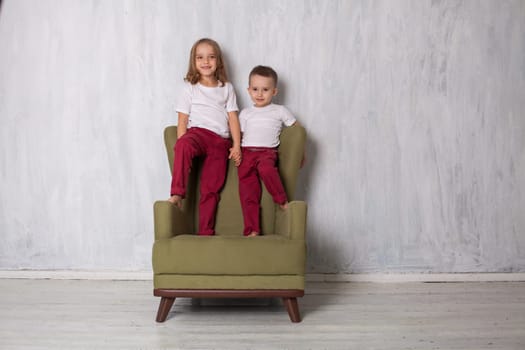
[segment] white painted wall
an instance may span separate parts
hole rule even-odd
[[[170,178],[161,136],[163,128],[177,121],[173,108],[178,83],[186,71],[190,45],[202,36],[215,38],[223,48],[241,107],[248,106],[247,75],[254,64],[272,65],[281,76],[281,93],[277,102],[287,104],[309,131],[308,163],[301,176],[299,196],[309,202],[308,235],[310,272],[525,272],[525,1],[331,1],[269,0],[167,1],[3,0],[0,16],[0,269],[149,269],[152,238],[152,202],[168,196]]]

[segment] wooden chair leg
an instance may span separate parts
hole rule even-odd
[[[294,298],[288,298],[284,297],[283,300],[289,315],[291,321],[295,323],[300,322],[301,322],[301,318],[300,316],[299,309],[297,301],[297,298],[293,297]]]
[[[166,319],[176,298],[162,297],[160,301],[156,319],[157,322],[164,322]]]

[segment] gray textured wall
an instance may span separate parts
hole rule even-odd
[[[308,163],[301,175],[299,197],[309,202],[308,235],[310,272],[450,272],[525,271],[525,1],[512,1],[279,1],[97,1],[5,0],[0,15],[0,268],[9,269],[143,269],[149,267],[152,238],[152,202],[167,197],[170,179],[161,137],[163,128],[177,121],[173,109],[178,83],[185,72],[191,43],[203,35],[217,39],[223,49],[242,108],[250,102],[245,89],[249,70],[256,64],[272,64],[281,75],[281,93],[277,102],[287,104],[309,131]]]

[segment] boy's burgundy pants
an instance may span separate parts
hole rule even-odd
[[[277,163],[278,151],[274,148],[252,147],[242,147],[242,161],[238,169],[239,185],[239,191],[244,220],[244,227],[243,234],[247,235],[253,232],[261,233],[260,222],[260,203],[262,192],[261,184],[259,178],[262,180],[266,188],[271,195],[275,203],[282,204],[287,201],[286,193],[282,184],[276,163]]]
[[[221,137],[213,132],[206,129],[193,127],[187,130],[185,134],[178,139],[174,148],[174,159],[171,188],[171,195],[178,195],[184,198],[186,194],[186,190],[192,163],[194,157],[203,156],[203,162],[200,183],[199,220],[199,226],[198,231],[199,235],[213,235],[215,232],[214,228],[217,205],[219,201],[219,193],[224,183],[227,169],[228,154],[231,147],[231,141]]]

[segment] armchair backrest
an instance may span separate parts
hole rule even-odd
[[[283,129],[280,137],[279,156],[278,166],[282,181],[288,197],[289,201],[294,200],[298,174],[304,153],[306,134],[305,129],[299,125],[294,125]],[[221,198],[218,206],[215,227],[216,235],[242,235],[243,227],[243,220],[238,189],[238,180],[237,169],[232,161],[229,161],[226,179],[223,189],[220,194]],[[198,209],[200,174],[202,159],[196,158],[193,163],[186,197],[183,203],[183,210],[193,215],[193,233],[195,233],[198,223]],[[263,184],[263,192],[261,202],[261,230],[264,235],[274,234],[274,226],[276,206]],[[164,132],[164,139],[171,172],[173,165],[174,147],[177,139],[177,126],[168,126]]]

